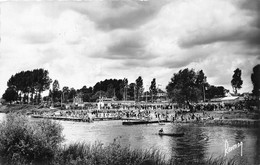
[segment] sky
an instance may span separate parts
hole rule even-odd
[[[85,85],[89,87],[102,80],[113,78],[118,79],[128,78],[129,83],[133,82],[142,75],[145,90],[147,90],[153,78],[156,78],[157,86],[164,90],[174,73],[186,68],[192,68],[196,71],[203,70],[210,85],[223,86],[232,92],[231,81],[235,68],[242,69],[243,88],[237,92],[252,92],[251,75],[254,65],[260,64],[260,0],[120,0],[106,0],[68,1],[45,1],[1,2],[0,29],[0,96],[4,93],[8,79],[13,75],[21,71],[32,70],[38,68],[43,68],[49,71],[49,75],[53,80],[58,79],[60,87],[67,86],[79,89]]]

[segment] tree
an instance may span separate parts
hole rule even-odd
[[[117,99],[122,100],[123,96],[123,81],[122,79],[116,80],[118,79],[111,79],[107,80],[107,79],[103,81],[101,81],[99,82],[94,85],[93,90],[93,94],[95,94],[99,91],[107,91],[109,84],[112,84],[114,89],[115,95]]]
[[[134,83],[130,83],[129,86],[128,91],[127,91],[130,98],[130,100],[135,100],[135,88],[136,84]]]
[[[198,102],[198,100],[202,99],[202,91],[199,85],[198,84],[198,74],[192,69],[190,70],[187,68],[183,70],[178,71],[180,72],[174,74],[166,88],[168,95],[172,100],[173,101],[175,101],[180,104],[183,104],[191,102]]]
[[[62,89],[62,101],[64,102],[68,102],[68,98],[69,92],[70,91],[68,86],[64,86]]]
[[[86,86],[83,86],[80,90],[83,96],[82,95],[83,102],[90,102],[91,97],[92,93],[92,87],[87,88]]]
[[[39,103],[41,95],[42,92],[49,89],[50,83],[53,81],[49,78],[48,74],[49,74],[47,70],[41,69],[35,69],[32,71],[22,71],[11,76],[12,77],[8,80],[7,85],[9,87],[14,86],[20,97],[21,98],[23,94],[24,102],[29,102],[28,97],[26,97],[30,95],[30,100],[34,102]]]
[[[206,98],[208,99],[219,98],[224,97],[227,90],[228,89],[226,89],[222,86],[216,86],[210,85],[212,86],[209,86],[207,91],[206,92]]]
[[[204,73],[203,70],[199,70],[201,71],[197,72],[196,84],[201,91],[203,99],[204,102],[205,100],[205,87],[206,83],[204,82],[206,82],[206,78],[207,78]]]
[[[54,91],[58,91],[60,87],[58,80],[54,80],[53,84],[52,85],[52,90]]]
[[[47,70],[41,69],[35,69],[31,72],[32,80],[32,85],[31,89],[32,88],[35,93],[36,91],[35,99],[36,97],[36,103],[39,103],[41,95],[42,92],[48,89],[49,89],[50,85],[52,81],[49,77],[48,74],[49,74]]]
[[[52,85],[52,89],[50,93],[51,94],[52,102],[54,103],[58,101],[61,96],[61,92],[59,90],[60,86],[58,80],[54,80],[53,84]]]
[[[242,88],[242,86],[243,82],[241,78],[241,74],[242,74],[240,69],[238,67],[234,72],[233,79],[232,77],[231,84],[233,88],[234,93],[237,94],[237,90]]]
[[[73,88],[71,88],[69,92],[68,98],[70,102],[73,102],[75,97],[77,93],[77,91]]]
[[[254,96],[260,96],[260,64],[256,65],[253,69],[253,73],[251,75],[251,80],[253,85],[253,89],[252,92]]]
[[[139,103],[140,99],[141,94],[142,96],[143,90],[143,80],[141,76],[139,76],[136,80],[136,88],[135,92],[136,91],[137,100]]]
[[[91,100],[93,101],[97,101],[97,99],[99,99],[103,97],[106,97],[106,92],[99,90],[101,91],[97,91],[93,96],[92,94]]]
[[[151,82],[150,89],[149,87],[151,98],[152,98],[152,102],[153,102],[153,98],[155,98],[152,96],[156,96],[157,92],[156,85],[156,80],[154,77],[153,80]]]
[[[10,102],[10,105],[12,101],[16,101],[18,97],[18,94],[14,86],[10,86],[12,87],[8,87],[2,97],[4,99],[6,100],[4,101]]]
[[[107,87],[106,94],[107,97],[111,98],[115,96],[115,90],[113,84],[109,84]]]
[[[127,100],[127,94],[128,84],[128,80],[129,79],[125,78],[123,80],[123,99],[126,100]]]

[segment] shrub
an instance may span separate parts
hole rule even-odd
[[[5,164],[51,164],[51,162],[54,158],[58,151],[61,143],[64,139],[62,135],[62,127],[58,123],[47,120],[42,120],[38,122],[29,122],[27,117],[23,116],[19,116],[14,114],[8,114],[6,120],[0,124],[0,163]]]

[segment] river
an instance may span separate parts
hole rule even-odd
[[[229,147],[242,142],[243,144],[242,151],[240,147],[229,152],[225,157],[230,158],[235,158],[236,162],[240,162],[242,164],[248,164],[252,165],[255,164],[260,165],[260,131],[256,128],[245,128],[222,126],[200,126],[188,124],[176,124],[168,123],[164,125],[153,124],[145,125],[138,125],[128,126],[122,125],[122,121],[96,121],[92,123],[62,121],[58,121],[64,128],[63,133],[66,139],[65,143],[69,144],[69,143],[82,141],[93,144],[98,141],[105,144],[112,142],[115,138],[118,139],[123,146],[129,146],[135,149],[149,149],[153,148],[159,150],[166,155],[166,158],[175,157],[179,159],[205,159],[212,156],[213,158],[225,155],[225,144],[227,141]],[[160,128],[164,128],[164,132],[183,132],[186,134],[182,137],[178,137],[158,136],[157,133]],[[4,119],[5,114],[0,113],[0,121]],[[30,119],[33,120],[41,120],[39,119]]]

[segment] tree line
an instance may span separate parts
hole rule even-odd
[[[35,69],[31,71],[22,71],[11,76],[7,83],[8,88],[6,90],[2,97],[7,101],[16,101],[18,100],[23,102],[26,103],[32,102],[39,103],[41,99],[41,93],[46,90],[48,90],[52,81],[47,70],[41,69]]]
[[[2,97],[4,99],[8,102],[16,101],[22,103],[40,104],[41,100],[52,102],[52,103],[61,102],[65,103],[72,102],[75,97],[79,97],[85,102],[94,102],[101,98],[114,98],[114,100],[127,100],[142,101],[144,95],[149,97],[151,102],[155,101],[157,93],[163,91],[158,88],[155,77],[153,78],[149,87],[148,91],[144,92],[143,81],[142,75],[138,77],[135,82],[129,83],[127,78],[119,79],[108,79],[98,82],[92,87],[83,86],[82,88],[78,89],[71,87],[65,86],[61,89],[58,80],[52,81],[47,70],[41,69],[33,69],[35,70],[22,71],[11,76],[7,83],[7,88]],[[208,83],[207,78],[203,71],[204,70],[196,71],[193,69],[186,68],[176,73],[175,72],[166,87],[167,96],[172,102],[183,103],[197,102],[203,100],[209,100],[213,98],[222,97],[229,91],[222,86],[215,86]],[[252,95],[260,96],[260,64],[254,67],[251,76],[253,87]],[[243,82],[241,78],[242,72],[238,67],[232,76],[231,85],[235,94],[236,94],[238,90],[242,88]],[[49,95],[43,98],[41,97],[42,92],[48,90],[49,90]]]

